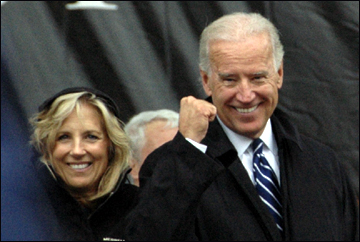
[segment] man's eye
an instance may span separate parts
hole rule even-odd
[[[265,78],[262,76],[255,76],[254,79],[257,80]]]
[[[224,85],[229,86],[234,84],[235,83],[235,79],[223,79],[223,81]]]
[[[267,79],[266,78],[265,76],[255,76],[254,78],[253,76],[253,81],[256,82],[263,82]]]

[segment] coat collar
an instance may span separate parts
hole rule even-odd
[[[208,132],[206,136],[201,143],[202,143],[208,146],[207,150],[207,154],[211,157],[220,161],[226,168],[238,158],[237,152],[235,148],[228,138],[217,119],[216,119],[209,124]]]
[[[296,144],[302,151],[303,147],[303,143],[299,133],[297,127],[289,121],[290,119],[291,118],[280,109],[276,108],[271,118],[272,123],[273,127],[273,132],[275,136],[279,149],[283,147],[286,142],[292,142]]]

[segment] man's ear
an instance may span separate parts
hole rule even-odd
[[[209,75],[205,72],[206,71],[200,70],[200,76],[201,74],[203,88],[205,92],[208,96],[211,96],[212,95],[212,91],[210,85],[210,79]]]
[[[280,69],[279,67],[277,74],[278,72],[279,79],[278,79],[276,84],[279,90],[280,89],[281,89],[283,82],[284,71],[283,66],[283,60],[280,67]]]

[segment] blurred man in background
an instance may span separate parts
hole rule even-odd
[[[131,146],[133,154],[133,157],[130,165],[132,169],[131,174],[135,185],[139,186],[139,172],[142,165],[147,156],[154,150],[174,138],[178,130],[179,113],[166,109],[159,110],[142,112],[132,117],[125,127],[125,131],[131,140]]]

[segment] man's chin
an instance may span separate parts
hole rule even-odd
[[[237,133],[240,135],[253,139],[260,137],[264,129],[265,128],[259,125],[255,125],[247,123],[241,123],[243,124],[238,124],[235,131]]]

